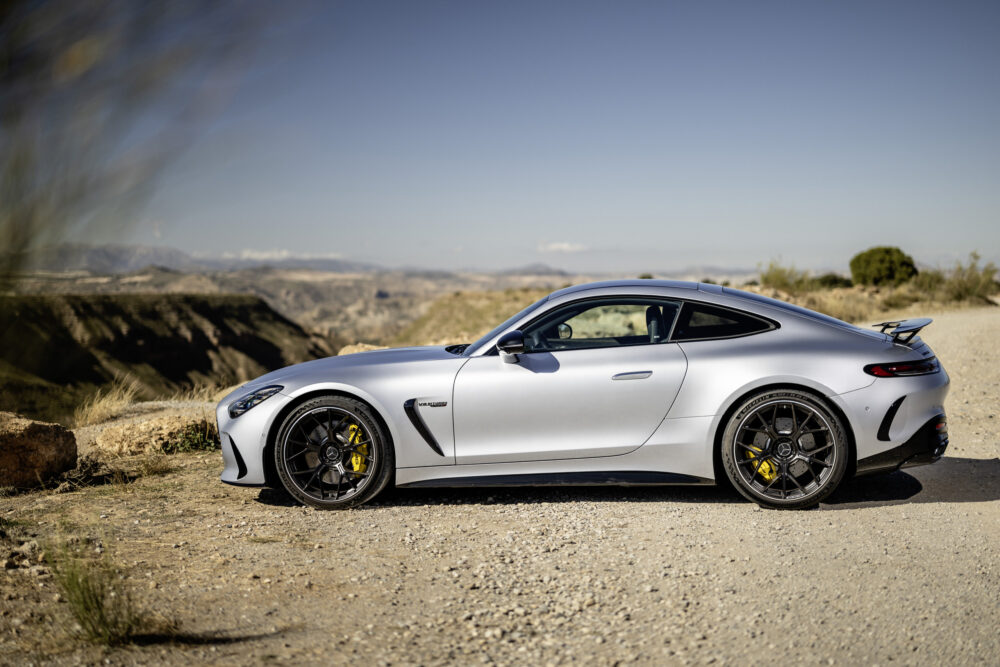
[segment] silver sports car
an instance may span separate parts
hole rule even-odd
[[[589,283],[557,291],[517,313],[473,344],[381,350],[316,360],[268,373],[223,398],[217,412],[224,461],[223,482],[248,486],[282,486],[299,501],[320,508],[346,508],[370,500],[391,483],[399,487],[551,485],[696,485],[728,480],[743,496],[762,505],[780,508],[809,508],[827,497],[845,477],[934,462],[941,457],[948,443],[944,404],[950,379],[918,334],[930,319],[888,322],[871,331],[780,301],[718,285],[654,280]]]

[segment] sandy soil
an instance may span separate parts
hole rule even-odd
[[[392,491],[370,506],[346,512],[319,512],[292,505],[282,493],[227,487],[218,483],[218,455],[177,455],[169,475],[61,494],[38,492],[0,499],[0,513],[11,533],[44,541],[79,535],[121,564],[143,607],[174,618],[183,632],[167,641],[157,636],[125,648],[101,649],[74,638],[67,608],[45,570],[16,568],[0,574],[0,663],[261,663],[274,661],[319,664],[565,663],[718,664],[788,660],[808,664],[997,664],[1000,644],[1000,466],[997,426],[1000,409],[1000,307],[941,314],[924,335],[953,377],[948,405],[951,448],[937,465],[849,482],[820,509],[798,512],[765,511],[720,489],[523,489],[504,491]]]

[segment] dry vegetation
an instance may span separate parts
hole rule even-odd
[[[135,402],[141,390],[141,386],[136,380],[126,376],[118,376],[107,388],[101,389],[74,410],[72,422],[76,427],[95,425],[108,421],[120,415]]]
[[[64,545],[55,561],[54,568],[55,578],[67,603],[73,618],[80,628],[80,633],[88,640],[111,646],[121,645],[131,641],[145,624],[144,615],[138,611],[134,598],[121,572],[107,561],[83,557]]]
[[[911,312],[916,308],[923,310],[939,310],[960,307],[994,304],[992,298],[1000,289],[995,279],[997,270],[992,264],[979,266],[979,256],[973,252],[967,264],[959,262],[952,270],[926,269],[900,285],[883,287],[851,285],[850,280],[835,274],[816,276],[773,261],[760,273],[761,290],[749,285],[750,289],[783,299],[849,322],[864,322],[894,314]]]
[[[457,291],[434,302],[426,314],[416,320],[392,341],[392,345],[415,345],[471,343],[513,314],[550,293],[549,289],[513,288],[500,291],[483,291],[465,292]]]

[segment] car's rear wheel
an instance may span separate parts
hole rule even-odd
[[[283,485],[290,494],[302,503],[322,509],[335,509],[355,506],[374,498],[388,484],[394,465],[393,450],[381,425],[366,403],[340,396],[323,396],[306,401],[286,416],[279,430],[274,450],[276,471]]]
[[[844,429],[836,414],[819,399],[807,393],[790,390],[773,390],[758,394],[746,400],[734,413],[728,422],[721,441],[721,459],[728,478],[743,496],[763,506],[776,508],[795,509],[814,506],[832,493],[843,478],[848,464],[848,445]]]

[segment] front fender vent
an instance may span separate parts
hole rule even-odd
[[[416,399],[409,399],[404,404],[404,410],[411,423],[417,431],[434,452],[443,457],[444,453],[434,437],[420,416],[416,409]]]

